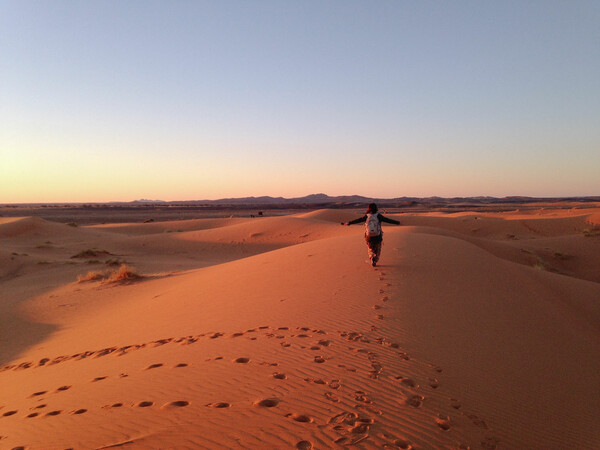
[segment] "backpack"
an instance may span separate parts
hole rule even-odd
[[[365,224],[366,230],[365,234],[369,237],[373,237],[381,235],[381,227],[380,222],[378,218],[378,214],[367,214],[367,218]]]

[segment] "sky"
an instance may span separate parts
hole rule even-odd
[[[358,194],[375,198],[442,196],[569,196],[600,195],[600,3],[596,0],[442,1],[268,0],[178,1],[114,0],[66,1],[0,0],[0,203],[129,201],[137,199],[186,200],[269,195],[293,197],[322,192],[332,195]]]

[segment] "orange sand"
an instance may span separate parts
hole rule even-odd
[[[339,444],[367,448],[599,448],[600,442],[600,245],[598,208],[507,213],[394,215],[404,226],[384,226],[385,237],[380,268],[367,265],[361,226],[343,227],[338,223],[358,216],[360,212],[322,210],[300,215],[247,219],[211,219],[174,222],[71,227],[34,218],[0,219],[0,448],[149,448],[331,448]],[[110,259],[133,266],[144,278],[116,283],[77,282],[77,277],[93,270],[105,270]],[[94,256],[71,257],[87,249],[106,250]]]

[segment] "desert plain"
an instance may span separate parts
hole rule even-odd
[[[105,217],[90,225],[60,223],[36,217],[0,217],[0,449],[183,448],[322,449],[343,447],[421,449],[529,449],[600,448],[600,204],[573,204],[568,207],[542,206],[508,211],[410,212],[392,211],[387,216],[401,221],[401,226],[384,225],[384,243],[379,267],[368,266],[362,225],[347,227],[339,224],[362,215],[364,210],[326,209],[264,217],[219,217],[164,221],[112,223]]]

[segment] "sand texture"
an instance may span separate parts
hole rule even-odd
[[[495,213],[389,214],[403,226],[384,225],[383,255],[377,268],[368,265],[362,225],[347,227],[339,223],[362,215],[360,211],[327,210],[277,217],[183,220],[165,222],[71,226],[33,218],[0,218],[0,448],[56,449],[75,448],[183,448],[324,449],[342,446],[361,448],[541,449],[600,448],[600,215],[598,207]],[[78,281],[78,276],[117,269],[125,263],[140,277]]]

